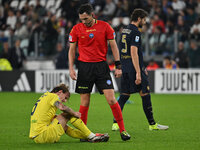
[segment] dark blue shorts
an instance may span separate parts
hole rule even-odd
[[[100,62],[79,62],[78,67],[78,75],[77,80],[75,93],[91,93],[92,91],[93,85],[95,84],[100,94],[103,94],[103,90],[106,89],[114,89],[112,81],[110,74],[110,70],[108,64],[104,61]]]
[[[142,91],[142,93],[150,93],[150,91],[148,79],[148,75],[143,71],[141,73],[141,80],[142,78],[141,84],[137,85],[135,83],[136,78],[136,74],[135,72],[123,73],[121,79],[121,93],[125,93],[129,94],[136,93]]]

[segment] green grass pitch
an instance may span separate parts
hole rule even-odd
[[[140,97],[136,94],[131,96],[130,100],[134,102],[133,104],[126,104],[123,114],[126,129],[131,136],[131,140],[126,142],[122,141],[118,132],[111,131],[112,121],[112,113],[104,97],[98,94],[93,94],[91,97],[91,103],[88,116],[88,127],[94,132],[104,133],[108,132],[110,136],[110,140],[106,143],[82,143],[77,139],[73,139],[65,135],[63,135],[58,143],[52,144],[36,144],[28,138],[29,130],[29,124],[30,114],[33,106],[41,94],[31,93],[0,92],[0,149],[3,150],[28,149],[33,150],[37,149],[46,150],[56,149],[63,150],[134,150],[200,150],[200,95],[170,95],[152,94],[152,100],[155,120],[159,123],[169,125],[170,129],[166,131],[148,131],[148,124],[143,111]],[[78,112],[80,102],[79,95],[75,94],[72,94],[69,102],[66,104]],[[119,95],[117,92],[116,97]]]

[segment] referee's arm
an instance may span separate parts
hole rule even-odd
[[[109,44],[110,44],[113,55],[115,61],[120,61],[119,52],[115,39],[111,40],[109,40]]]
[[[121,77],[122,73],[120,59],[119,52],[115,39],[111,40],[109,40],[109,44],[110,44],[114,59],[115,59],[115,62],[119,62],[118,63],[115,70],[115,77],[117,78]],[[115,64],[116,66],[116,63]]]
[[[77,78],[76,73],[73,66],[74,66],[75,57],[76,47],[76,42],[72,42],[74,43],[70,43],[69,54],[68,52],[69,65],[70,77],[74,80],[78,79]]]

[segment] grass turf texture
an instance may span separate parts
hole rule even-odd
[[[104,133],[108,132],[110,136],[109,142],[105,143],[81,143],[78,139],[74,139],[67,136],[63,135],[58,143],[52,144],[36,144],[28,138],[30,121],[30,114],[33,106],[41,94],[28,93],[0,92],[0,112],[1,116],[0,121],[0,149],[4,150],[7,149],[32,149],[30,150],[39,149],[55,149],[86,150],[122,150],[120,149],[127,150],[133,149],[138,150],[189,150],[200,150],[200,117],[199,113],[200,109],[200,95],[160,95],[152,94],[152,100],[155,120],[159,123],[169,125],[170,129],[166,131],[148,131],[148,124],[143,111],[142,108],[141,100],[138,94],[131,96],[130,100],[135,102],[132,104],[126,104],[123,114],[124,118],[125,126],[128,132],[132,136],[131,140],[126,142],[122,141],[118,132],[111,131],[112,121],[112,113],[104,97],[98,94],[93,94],[91,97],[91,105],[88,118],[88,127],[94,132]],[[78,111],[80,102],[79,95],[72,94],[70,100],[67,105]]]

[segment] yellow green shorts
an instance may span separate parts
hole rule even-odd
[[[51,124],[47,126],[46,130],[45,130],[36,137],[34,139],[35,142],[38,143],[51,143],[58,142],[60,138],[65,132],[62,126],[58,121],[59,120],[55,119],[51,122]]]

